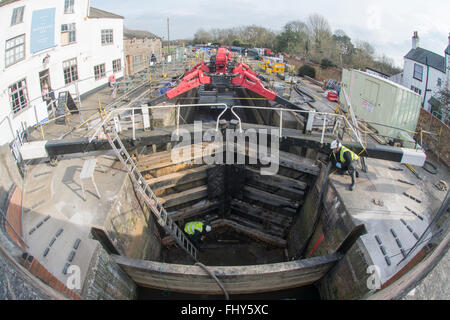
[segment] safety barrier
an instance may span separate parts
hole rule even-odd
[[[289,112],[294,113],[303,114],[307,115],[306,131],[311,131],[315,119],[322,120],[321,145],[322,143],[323,145],[325,133],[327,121],[329,121],[329,118],[340,119],[345,123],[348,128],[352,131],[355,136],[355,140],[359,142],[363,149],[366,149],[358,134],[356,129],[352,126],[345,116],[338,114],[322,112],[318,112],[314,110],[309,111],[305,110],[297,110],[284,108],[270,107],[246,106],[234,106],[230,108],[232,113],[237,119],[239,123],[239,129],[242,133],[242,122],[239,116],[236,114],[235,109],[249,109],[268,110],[272,110],[280,112],[279,130],[280,140],[283,136],[282,132],[283,128],[283,112]]]
[[[176,118],[176,131],[178,135],[181,115],[180,112],[181,108],[190,107],[223,107],[224,109],[219,115],[217,119],[216,126],[216,132],[219,128],[219,121],[222,116],[229,108],[226,104],[222,103],[216,103],[214,104],[190,104],[168,105],[146,106],[142,106],[139,108],[121,108],[115,109],[108,113],[105,118],[97,127],[94,134],[89,138],[89,144],[97,136],[104,125],[106,123],[115,115],[130,110],[133,112],[131,117],[132,121],[132,128],[133,140],[135,140],[135,125],[134,112],[138,109],[144,114],[144,109],[148,110],[159,109],[168,109],[175,108],[177,113]]]
[[[89,139],[89,144],[97,136],[105,123],[115,116],[126,111],[132,111],[131,119],[132,123],[132,130],[133,140],[135,140],[136,123],[135,122],[135,110],[140,109],[143,115],[145,113],[144,109],[150,110],[157,109],[167,109],[176,108],[176,132],[179,133],[180,117],[181,119],[180,110],[181,108],[190,107],[215,107],[220,106],[224,108],[217,118],[216,123],[216,131],[219,130],[219,124],[220,120],[225,113],[229,109],[233,115],[238,120],[240,133],[242,130],[242,121],[235,111],[235,109],[247,109],[270,110],[274,110],[280,112],[279,130],[280,140],[283,136],[283,112],[289,112],[307,115],[306,131],[311,131],[313,126],[314,120],[322,120],[321,139],[321,144],[323,144],[326,130],[326,124],[337,120],[338,119],[342,120],[354,135],[355,141],[356,139],[364,150],[365,146],[361,139],[356,129],[351,124],[344,115],[322,112],[288,109],[284,108],[268,107],[246,106],[234,106],[230,107],[222,103],[218,103],[216,104],[184,104],[168,105],[146,106],[142,106],[139,108],[120,108],[112,110],[110,113],[106,114],[102,122],[97,125],[94,134]]]

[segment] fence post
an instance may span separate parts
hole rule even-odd
[[[283,117],[283,110],[280,110],[280,127],[279,131],[280,129],[279,136],[280,134],[280,139],[282,139],[282,133]]]
[[[315,116],[315,110],[313,110],[308,112],[308,117],[306,127],[306,131],[307,131],[311,132],[312,130],[313,125]]]
[[[132,126],[133,136],[133,140],[136,140],[135,133],[135,116],[134,107],[132,110]]]

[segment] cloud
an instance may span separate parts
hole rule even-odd
[[[367,8],[366,12],[368,16],[366,24],[366,27],[370,30],[375,30],[379,31],[381,28],[381,22],[380,9],[376,7],[372,6],[371,6]]]

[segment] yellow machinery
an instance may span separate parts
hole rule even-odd
[[[264,59],[262,62],[258,63],[259,68],[265,71],[266,71],[267,74],[271,74],[272,72],[282,74],[284,74],[286,70],[286,65],[282,63],[275,63],[275,62],[268,59]]]

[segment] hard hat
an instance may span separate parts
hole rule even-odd
[[[207,225],[206,228],[206,232],[210,232],[211,230],[211,226]]]
[[[341,143],[337,140],[335,140],[331,142],[330,148],[333,149],[340,147],[341,147]]]

